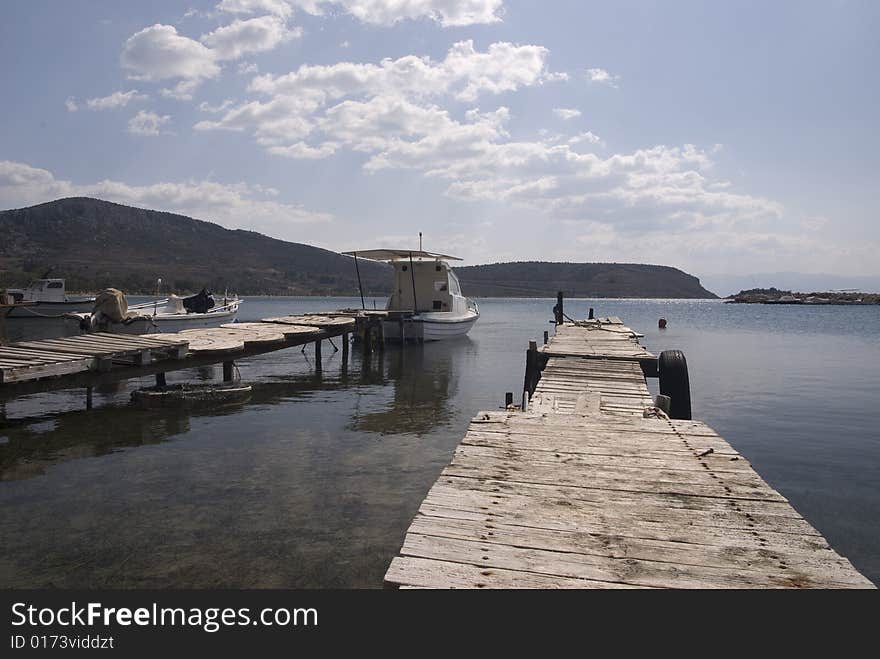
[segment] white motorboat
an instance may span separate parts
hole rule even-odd
[[[362,258],[389,263],[394,269],[394,286],[386,307],[387,314],[383,324],[385,339],[409,341],[432,341],[450,339],[466,335],[479,318],[479,309],[476,303],[462,294],[459,280],[447,262],[451,260],[462,260],[457,257],[418,250],[377,249],[373,250],[344,252],[356,259]]]
[[[95,297],[79,296],[67,296],[65,280],[60,278],[51,279],[39,279],[32,281],[25,289],[7,289],[7,294],[12,296],[15,302],[29,303],[11,310],[8,317],[59,317],[66,313],[89,312],[95,303]]]
[[[241,300],[235,295],[217,299],[205,290],[196,295],[184,298],[173,294],[164,299],[128,306],[121,293],[111,288],[100,295],[95,310],[90,314],[82,314],[83,324],[90,331],[102,331],[124,334],[172,333],[190,329],[218,327],[224,324],[235,322]]]

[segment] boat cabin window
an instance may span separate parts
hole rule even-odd
[[[54,289],[63,288],[64,284],[61,282],[49,282],[46,287],[46,288],[50,289]]]

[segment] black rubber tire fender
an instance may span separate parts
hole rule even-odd
[[[660,393],[670,397],[670,418],[688,420],[692,419],[691,398],[687,362],[682,350],[668,350],[661,352],[658,360],[659,382]]]

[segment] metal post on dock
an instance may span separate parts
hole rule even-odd
[[[343,333],[341,338],[342,342],[342,356],[343,362],[347,362],[349,354],[349,337],[348,333]]]
[[[322,360],[321,339],[317,339],[314,344],[315,348],[315,361],[316,359],[315,369],[319,372],[322,368]]]
[[[223,369],[223,382],[229,382],[233,381],[234,361],[226,361],[222,363]]]

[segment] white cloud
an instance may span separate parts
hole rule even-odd
[[[325,223],[334,220],[331,214],[310,211],[299,206],[275,201],[277,191],[260,186],[243,183],[226,184],[213,181],[162,182],[139,186],[111,180],[80,184],[57,178],[49,171],[18,162],[0,161],[0,208],[22,207],[64,197],[81,196],[94,197],[129,205],[173,212],[219,223],[230,228],[248,228],[295,240],[299,234],[293,228],[304,224]]]
[[[572,137],[568,140],[568,144],[573,145],[585,143],[590,144],[603,144],[601,138],[590,131],[587,131]]]
[[[168,115],[159,115],[155,113],[141,110],[133,117],[128,121],[128,132],[135,135],[152,136],[160,135],[160,127],[169,122],[171,117]]]
[[[302,28],[289,29],[284,20],[275,16],[268,15],[246,20],[236,20],[229,24],[201,37],[201,41],[212,50],[215,57],[219,60],[235,60],[246,54],[268,51],[274,48],[282,42],[302,36]]]
[[[427,18],[436,21],[445,27],[495,23],[501,20],[499,14],[504,0],[340,0],[337,4],[341,5],[350,13],[364,22],[381,25],[391,25],[405,19]]]
[[[591,83],[604,84],[613,87],[617,87],[617,84],[620,78],[619,76],[610,74],[607,70],[600,68],[592,68],[587,70],[587,74],[588,78]]]
[[[266,13],[284,18],[288,18],[291,14],[293,10],[290,2],[283,0],[222,0],[216,7],[219,11],[240,14]]]
[[[73,97],[68,97],[65,102],[65,106],[68,112],[76,112],[79,108],[75,98]]]
[[[562,108],[555,108],[553,111],[557,116],[564,120],[568,120],[579,117],[582,115],[581,111],[576,109]]]
[[[197,80],[216,77],[220,73],[220,69],[215,60],[215,54],[203,44],[190,38],[179,35],[175,27],[169,25],[155,24],[132,35],[125,43],[121,57],[122,66],[131,71],[134,78],[153,81],[174,78]]]
[[[336,151],[337,145],[331,142],[327,142],[317,147],[311,146],[303,142],[298,142],[292,145],[271,147],[267,150],[273,154],[296,159],[319,159],[327,157],[331,155]]]
[[[94,110],[100,110],[121,108],[126,106],[131,102],[137,100],[144,100],[148,98],[147,96],[138,92],[138,90],[131,90],[126,92],[118,91],[104,97],[88,99],[86,103],[89,109]]]
[[[185,101],[192,100],[195,91],[201,82],[199,79],[192,80],[181,80],[173,88],[162,88],[159,94],[164,98],[168,98]]]
[[[476,51],[471,40],[454,43],[442,62],[435,62],[429,57],[405,56],[395,60],[385,59],[378,64],[345,62],[329,65],[302,65],[297,71],[281,76],[266,75],[255,78],[251,84],[251,90],[267,95],[311,95],[323,101],[354,95],[366,95],[395,94],[420,97],[452,94],[460,100],[471,101],[484,92],[497,94],[559,78],[559,74],[550,73],[546,67],[547,49],[531,45],[520,46],[503,42],[491,44],[486,52]]]
[[[257,64],[252,62],[240,62],[237,67],[237,73],[241,75],[245,75],[254,73],[258,73],[259,68]]]
[[[463,26],[499,22],[503,0],[223,0],[216,7],[221,11],[240,14],[268,13],[286,18],[290,16],[294,7],[310,14],[318,16],[326,13],[325,8],[341,10],[366,23],[385,26],[390,26],[403,20],[430,19],[444,26]]]
[[[227,99],[218,105],[213,106],[206,102],[199,103],[198,109],[203,112],[212,113],[216,114],[224,111],[234,104],[234,101],[231,99]]]

